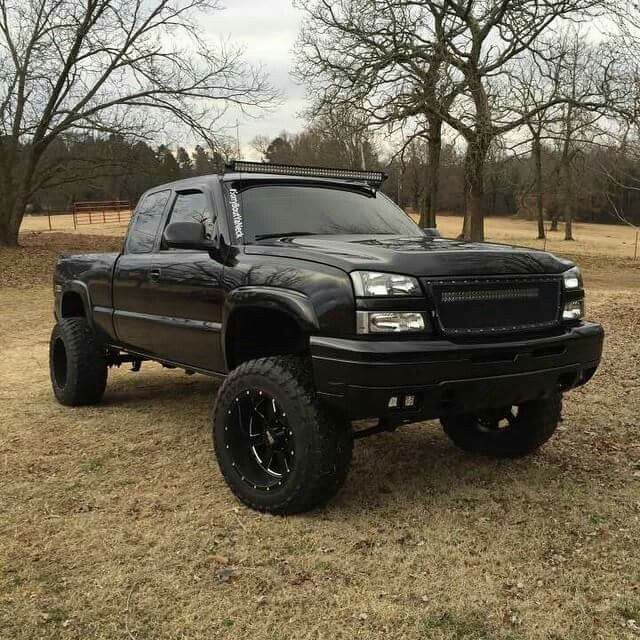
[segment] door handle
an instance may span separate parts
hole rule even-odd
[[[161,274],[161,270],[159,269],[151,269],[149,272],[149,280],[153,282],[158,282],[160,279]]]

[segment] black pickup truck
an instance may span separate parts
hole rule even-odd
[[[238,162],[221,174],[190,179],[154,188],[144,194],[134,212],[121,253],[61,256],[54,279],[56,321],[50,344],[50,370],[55,397],[69,406],[97,403],[105,392],[108,368],[130,362],[134,371],[146,360],[222,378],[212,418],[214,447],[222,473],[236,496],[255,509],[283,514],[308,510],[334,495],[346,478],[355,438],[438,417],[451,440],[466,451],[503,457],[523,456],[534,451],[551,437],[561,417],[562,393],[586,383],[598,368],[603,344],[603,328],[584,320],[584,291],[580,272],[570,261],[527,248],[444,239],[434,230],[423,230],[379,190],[384,174]],[[370,427],[358,420],[377,419]]]

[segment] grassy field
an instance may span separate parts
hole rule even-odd
[[[299,517],[281,518],[256,514],[239,505],[227,491],[213,459],[208,420],[216,383],[147,364],[137,375],[124,368],[112,371],[104,404],[94,408],[67,409],[55,404],[48,383],[47,342],[52,325],[50,272],[56,254],[62,250],[116,250],[121,241],[118,237],[42,233],[24,237],[24,251],[0,250],[0,632],[1,640],[115,638],[128,640],[237,638],[266,639],[373,638],[455,640],[535,640],[636,639],[640,636],[640,264],[600,247],[578,260],[586,265],[590,316],[604,323],[608,335],[603,365],[590,386],[567,395],[564,423],[552,441],[532,459],[498,463],[455,450],[434,422],[359,441],[352,469],[344,491],[326,509]]]
[[[56,214],[49,217],[45,215],[28,215],[24,217],[21,227],[21,233],[40,232],[46,232],[79,233],[91,235],[116,235],[123,234],[129,221],[131,212],[123,210],[120,214],[121,221],[116,220],[117,213],[109,212],[106,224],[102,222],[101,213],[96,211],[92,219],[93,223],[89,224],[90,220],[86,213],[81,214],[80,219],[81,224],[74,230],[74,222],[72,214]],[[51,229],[49,229],[49,221],[51,221]]]

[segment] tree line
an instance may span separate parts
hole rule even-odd
[[[568,226],[565,194],[560,176],[563,160],[563,148],[557,143],[547,140],[540,142],[539,152],[514,153],[512,149],[496,146],[490,150],[484,169],[485,187],[482,206],[488,216],[516,216],[539,223],[536,228],[538,238],[545,238],[547,228],[557,230],[564,222],[566,238],[572,238],[570,222],[574,219],[580,221],[640,226],[640,159],[635,152],[585,142],[577,143],[571,163],[573,195]],[[382,169],[388,176],[382,190],[400,205],[420,215],[420,224],[425,227],[437,226],[434,197],[437,193],[437,211],[462,215],[466,213],[465,172],[465,149],[452,141],[441,146],[438,172],[432,171],[428,141],[419,138],[413,139],[397,153],[380,153],[370,134],[362,136],[363,155],[343,133],[333,131],[325,121],[296,134],[284,132],[272,139],[258,137],[254,142],[254,148],[266,162],[306,165]]]
[[[145,190],[161,183],[220,171],[234,155],[234,150],[226,147],[215,153],[199,145],[189,150],[180,146],[154,145],[113,135],[107,136],[86,135],[58,140],[43,159],[42,171],[57,174],[59,184],[36,191],[30,202],[30,210],[67,210],[74,201],[114,199],[136,201]],[[299,133],[283,132],[274,137],[258,136],[252,142],[253,152],[266,162],[318,166],[382,169],[388,176],[382,190],[401,206],[420,214],[422,226],[437,226],[437,219],[429,219],[433,185],[431,180],[429,144],[421,138],[413,139],[399,150],[384,150],[373,134],[350,123],[346,125],[319,119]],[[517,217],[538,221],[538,204],[542,201],[543,225],[537,237],[543,237],[547,228],[557,228],[565,221],[564,198],[560,177],[563,150],[558,141],[547,139],[540,142],[539,157],[529,149],[521,153],[499,146],[491,149],[485,167],[485,190],[483,206],[488,215]],[[573,217],[579,221],[640,225],[640,190],[634,187],[640,183],[640,160],[631,146],[620,149],[585,140],[577,143],[572,164],[574,190]],[[437,189],[439,211],[460,214],[465,212],[465,149],[458,142],[451,141],[442,144]]]
[[[165,144],[154,146],[144,141],[132,140],[118,135],[100,136],[92,134],[80,136],[68,136],[58,140],[48,149],[41,162],[40,173],[55,175],[55,183],[34,191],[27,208],[29,212],[36,213],[48,211],[68,211],[73,203],[78,201],[127,200],[135,203],[143,192],[156,185],[194,176],[205,175],[219,172],[231,156],[227,150],[212,152],[199,144],[189,150],[181,146],[172,147]]]

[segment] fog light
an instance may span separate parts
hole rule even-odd
[[[404,405],[406,408],[410,408],[415,406],[415,396],[413,395],[407,395],[405,399],[405,401]]]
[[[584,317],[585,311],[585,307],[583,298],[578,300],[573,300],[566,303],[563,312],[563,320],[570,321],[580,320]]]
[[[398,397],[394,396],[390,398],[388,404],[388,408],[397,408],[398,406]]]

